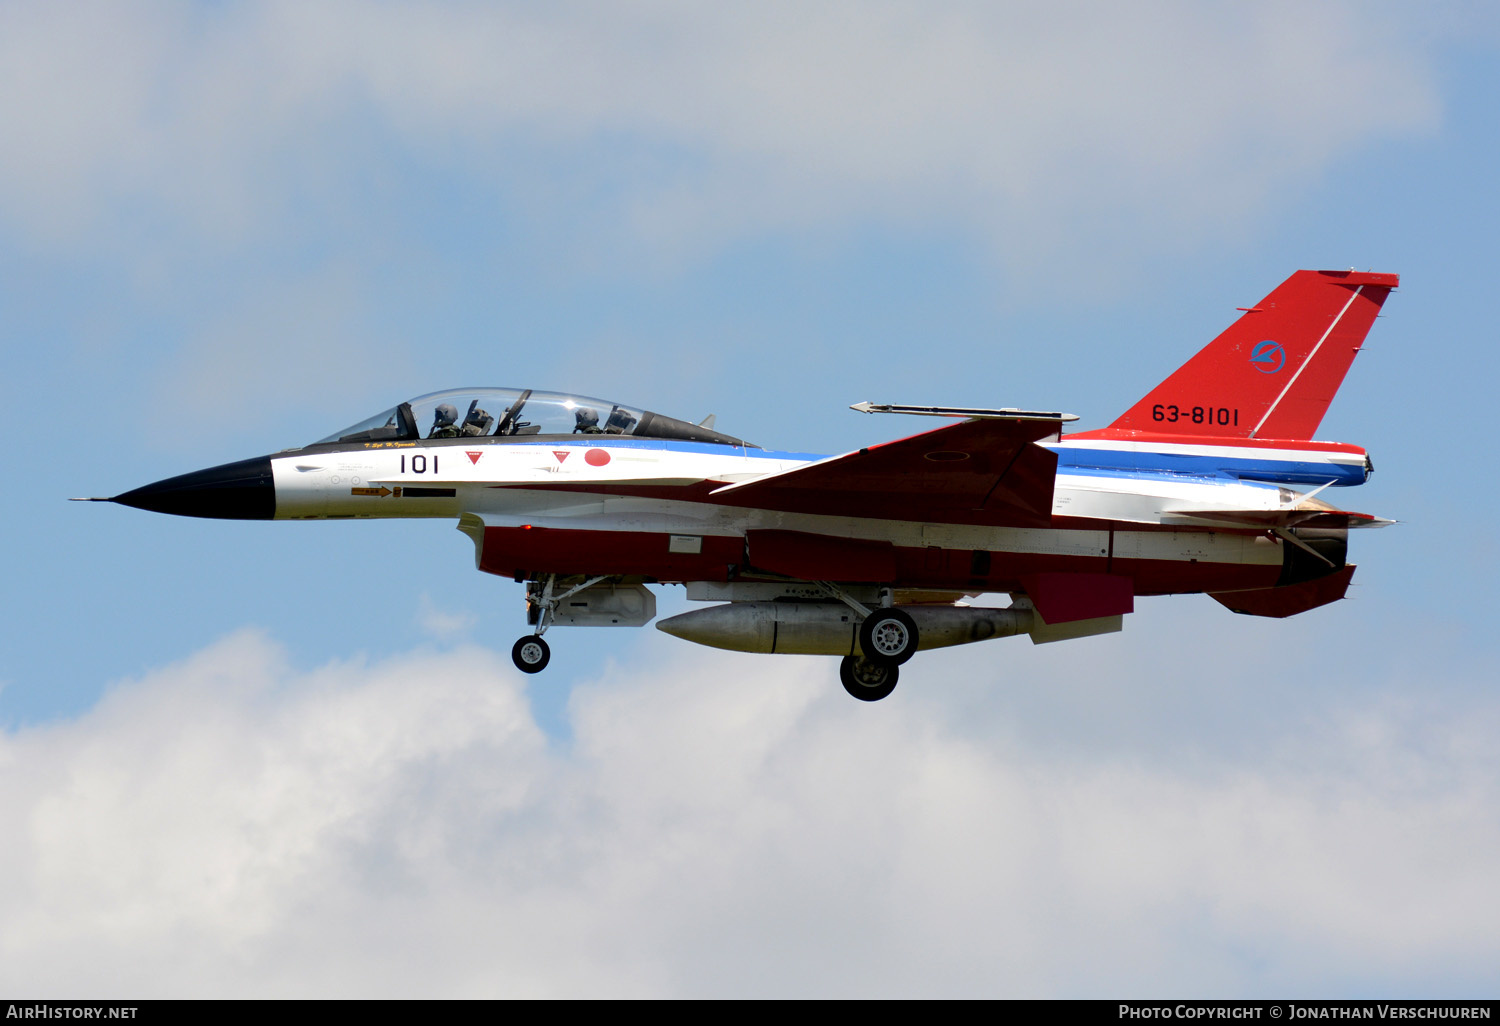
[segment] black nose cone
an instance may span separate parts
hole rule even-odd
[[[223,465],[162,480],[114,497],[112,501],[141,509],[176,515],[225,519],[273,519],[275,511],[275,490],[269,457],[261,457]]]

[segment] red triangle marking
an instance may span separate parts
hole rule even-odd
[[[466,451],[466,454],[471,461],[471,464],[477,464],[477,463],[482,455],[482,451]]]
[[[559,463],[563,463],[569,454],[569,451],[562,451],[554,450],[553,453]]]

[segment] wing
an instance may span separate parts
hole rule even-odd
[[[1049,526],[1057,461],[1055,453],[1033,443],[1058,434],[1057,420],[1023,419],[971,420],[889,443],[865,448],[773,475],[715,489],[713,499],[729,504],[792,512],[885,519],[971,523],[1000,526]]]
[[[1274,510],[1175,510],[1162,512],[1162,523],[1204,527],[1253,528],[1272,530],[1293,528],[1346,529],[1390,526],[1394,521],[1367,514],[1330,509],[1293,509]]]

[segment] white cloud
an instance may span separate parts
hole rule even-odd
[[[193,320],[194,329],[165,357],[153,395],[143,405],[143,422],[158,443],[190,449],[220,434],[240,432],[291,405],[311,420],[322,435],[357,415],[347,408],[349,394],[359,395],[374,381],[409,369],[409,364],[390,342],[387,332],[369,324],[368,303],[357,269],[344,264],[305,272],[293,281],[281,276],[242,284],[230,307],[206,309]],[[287,444],[307,443],[309,437],[284,439]]]
[[[418,606],[417,619],[427,633],[441,641],[450,641],[465,637],[479,621],[478,615],[471,611],[440,606],[427,591],[420,595]]]
[[[741,657],[684,649],[672,660],[574,687],[572,747],[549,745],[526,706],[525,680],[498,654],[474,647],[296,670],[267,638],[245,632],[114,691],[80,720],[0,734],[0,816],[10,827],[0,855],[0,987],[55,996],[279,995],[1202,994],[1472,991],[1499,957],[1492,925],[1499,909],[1500,767],[1492,748],[1495,708],[1394,707],[1374,696],[1344,722],[1288,727],[1273,749],[1256,755],[1168,762],[1129,750],[1061,758],[1024,739],[1000,740],[944,723],[952,695],[913,687],[874,707],[844,697],[824,660]]]
[[[1439,117],[1425,34],[1404,31],[1402,8],[1277,3],[1225,8],[1165,0],[1151,4],[860,3],[559,5],[276,3],[193,9],[176,5],[14,4],[0,12],[0,73],[12,102],[0,109],[0,215],[40,238],[76,239],[98,220],[136,228],[158,216],[192,237],[237,244],[302,223],[304,208],[339,210],[349,194],[377,190],[408,157],[463,168],[584,251],[607,229],[630,258],[774,231],[861,223],[970,225],[1012,259],[1089,240],[1172,247],[1239,225],[1275,192],[1313,182],[1332,162],[1374,141],[1432,128]]]

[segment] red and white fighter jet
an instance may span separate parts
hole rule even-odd
[[[166,479],[105,500],[163,513],[237,519],[449,518],[474,541],[478,569],[525,583],[528,633],[515,643],[512,659],[525,672],[540,672],[551,657],[545,636],[553,626],[643,625],[655,618],[654,584],[685,584],[689,598],[716,604],[659,622],[657,628],[688,641],[746,652],[839,655],[844,687],[862,701],[882,699],[895,687],[900,666],[920,650],[1024,633],[1039,643],[1117,631],[1138,596],[1202,592],[1236,612],[1282,618],[1341,599],[1356,568],[1346,560],[1348,530],[1390,522],[1331,504],[1328,489],[1364,483],[1372,466],[1362,447],[1311,439],[1397,276],[1349,271],[1298,271],[1107,428],[1065,435],[1068,413],[858,403],[853,410],[950,419],[938,429],[835,456],[765,450],[712,429],[610,401],[532,389],[468,388],[423,395],[301,448]],[[1010,594],[1003,609],[966,604],[987,592]]]

